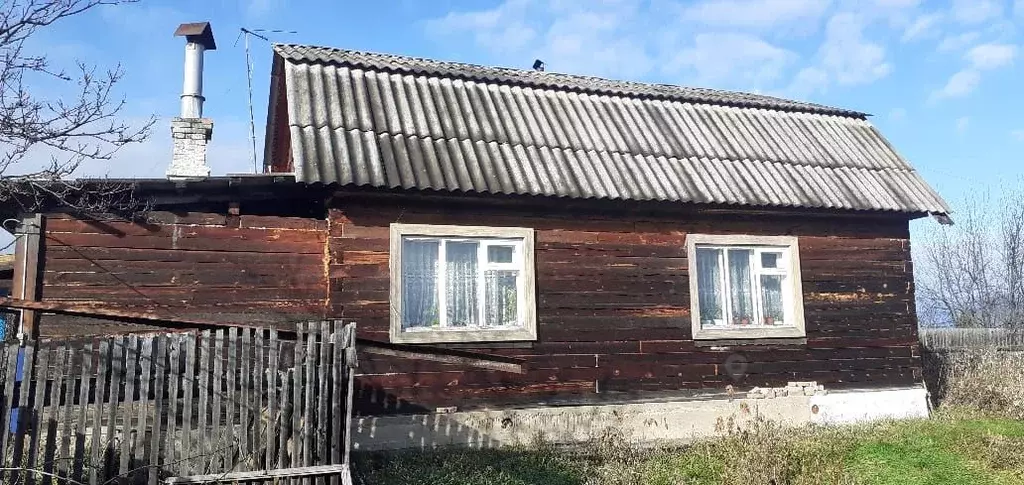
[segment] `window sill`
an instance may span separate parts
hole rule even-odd
[[[392,332],[390,339],[392,343],[478,343],[535,341],[537,338],[535,333],[527,329],[513,329],[509,330],[427,330]]]
[[[797,327],[772,328],[768,327],[759,327],[755,328],[706,329],[699,329],[693,336],[693,340],[740,340],[763,339],[779,339],[802,338],[807,337],[804,329]]]

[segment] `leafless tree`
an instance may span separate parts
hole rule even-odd
[[[985,195],[976,195],[965,202],[955,216],[956,226],[931,227],[924,238],[917,268],[917,285],[922,323],[966,327],[1006,327],[1018,329],[1024,328],[1024,194],[1013,189],[996,198]]]
[[[120,118],[126,102],[114,92],[123,75],[120,65],[105,70],[79,61],[71,68],[52,65],[45,52],[31,52],[31,39],[44,29],[56,27],[61,21],[103,6],[133,3],[138,0],[3,0],[0,4],[0,205],[10,204],[27,213],[43,202],[62,204],[86,210],[103,210],[109,206],[123,203],[129,188],[118,184],[82,184],[68,179],[85,160],[109,160],[122,146],[143,141],[147,137],[155,118],[133,126]],[[39,85],[53,86],[58,95],[51,97],[40,95]]]

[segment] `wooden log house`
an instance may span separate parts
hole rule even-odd
[[[42,214],[37,248],[19,245],[19,258],[34,256],[35,288],[14,287],[15,298],[166,316],[286,327],[304,319],[337,318],[357,322],[359,337],[377,342],[477,352],[520,359],[523,374],[375,355],[361,355],[357,412],[366,415],[425,413],[444,408],[472,409],[619,401],[656,396],[682,396],[814,380],[830,389],[886,389],[919,386],[922,382],[908,222],[916,218],[947,215],[950,208],[860,112],[767,96],[490,67],[298,45],[275,45],[263,175],[129,181],[153,209],[133,220],[51,211]],[[54,315],[35,315],[40,339],[140,330],[138,324],[98,323]]]

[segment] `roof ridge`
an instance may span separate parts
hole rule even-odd
[[[545,71],[536,71],[499,66],[490,66],[454,61],[447,61],[404,55],[303,44],[277,43],[272,45],[274,52],[289,60],[310,63],[324,63],[345,64],[387,71],[428,74],[477,80],[495,81],[575,91],[677,100],[706,104],[769,109],[781,111],[826,114],[854,118],[866,119],[868,115],[858,111],[815,103],[788,99],[769,95],[702,87],[685,86],[665,83],[649,83],[627,80],[619,80],[595,76]]]

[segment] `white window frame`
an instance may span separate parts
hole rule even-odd
[[[390,338],[393,343],[460,343],[516,341],[532,341],[537,339],[535,294],[534,232],[531,228],[410,224],[394,223],[390,225]],[[444,326],[447,316],[445,305],[445,288],[443,283],[439,283],[439,310],[442,326],[425,328],[402,328],[402,240],[420,238],[427,239],[442,239],[439,262],[443,268],[445,258],[444,241],[462,238],[471,239],[482,242],[479,252],[481,270],[515,269],[520,271],[517,286],[517,300],[520,325],[515,327],[469,328]],[[516,251],[512,263],[487,263],[487,249],[488,245],[514,245],[522,250]],[[484,285],[480,285],[478,292],[485,291]],[[485,312],[484,305],[480,305],[479,312]]]
[[[803,300],[798,239],[793,236],[761,236],[688,234],[686,240],[689,276],[690,282],[690,304],[692,336],[693,340],[716,340],[786,338],[801,338],[806,336],[803,306]],[[761,269],[752,274],[753,279],[765,274],[784,274],[786,283],[783,289],[783,304],[787,316],[792,315],[792,325],[773,327],[756,326],[750,327],[703,328],[700,316],[696,251],[698,246],[728,249],[753,249],[756,265],[760,266],[760,253],[765,252],[776,252],[782,249],[785,271],[776,271]],[[762,304],[760,292],[755,292],[754,299],[755,307],[760,314]],[[723,292],[727,305],[732,305],[728,289],[723,281]],[[723,277],[728,268],[723,264]]]

